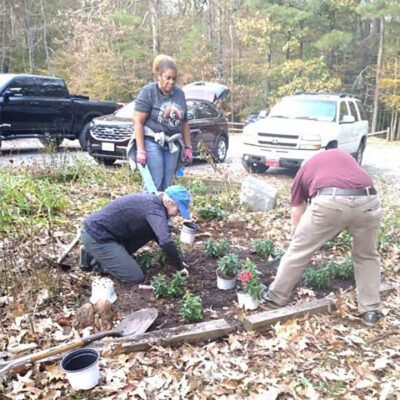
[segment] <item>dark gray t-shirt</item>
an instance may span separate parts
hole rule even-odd
[[[183,268],[182,261],[180,257],[176,246],[170,235],[168,227],[168,219],[167,210],[159,198],[155,194],[140,193],[126,195],[116,199],[107,204],[105,207],[89,216],[84,222],[84,227],[87,233],[98,242],[103,243],[113,241],[120,243],[133,252],[140,248],[151,240],[156,240],[160,247],[163,249],[171,263],[179,270]]]
[[[181,133],[182,121],[187,119],[187,110],[186,101],[184,93],[181,89],[175,87],[171,94],[166,96],[162,94],[156,81],[143,87],[140,92],[135,102],[135,110],[141,112],[147,113],[149,116],[144,124],[155,132],[163,132],[169,136],[177,133]]]

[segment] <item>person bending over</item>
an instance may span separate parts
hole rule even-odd
[[[380,292],[380,260],[377,250],[377,238],[381,214],[380,199],[370,177],[358,164],[350,154],[338,149],[332,149],[317,154],[308,160],[297,172],[291,190],[293,236],[288,249],[282,259],[274,281],[264,293],[264,299],[281,306],[287,303],[295,286],[300,279],[305,268],[314,254],[325,242],[330,240],[343,230],[348,230],[353,236],[352,258],[354,263],[355,276],[357,291],[358,308],[363,322],[368,325],[374,325],[382,318]]]
[[[155,240],[178,271],[186,269],[186,265],[180,257],[175,243],[171,237],[168,226],[168,218],[180,215],[185,218],[190,218],[189,208],[190,204],[190,194],[185,188],[179,185],[174,185],[157,194],[139,193],[126,195],[112,201],[99,211],[94,213],[84,220],[83,227],[81,231],[81,240],[83,245],[81,251],[81,269],[90,271],[94,266],[100,272],[111,275],[122,282],[133,283],[141,283],[144,279],[144,275],[139,265],[131,255],[151,240]]]

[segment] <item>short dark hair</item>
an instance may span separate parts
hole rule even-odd
[[[171,59],[170,59],[167,58],[160,61],[157,68],[157,71],[159,75],[163,73],[165,71],[169,69],[171,69],[177,71],[177,67],[174,61]]]

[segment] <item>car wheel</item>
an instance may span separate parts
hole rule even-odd
[[[114,164],[116,160],[112,158],[94,157],[93,157],[96,162],[101,165],[111,166],[114,165]]]
[[[87,151],[88,145],[88,141],[89,129],[90,123],[86,123],[82,129],[78,137],[79,142],[81,147],[83,151]]]
[[[363,142],[361,142],[358,148],[356,153],[355,153],[354,157],[359,165],[363,164],[362,163],[364,150],[365,150],[365,143]]]
[[[228,147],[226,138],[222,136],[219,136],[216,141],[213,151],[213,156],[215,161],[218,162],[222,162],[226,159]]]
[[[57,137],[42,137],[44,138],[39,138],[40,143],[47,148],[53,148],[58,149],[61,144],[63,140],[63,138]]]
[[[244,167],[248,172],[255,173],[263,173],[269,169],[269,166],[264,165],[260,164],[253,165],[253,163],[246,161],[242,160],[242,163]]]

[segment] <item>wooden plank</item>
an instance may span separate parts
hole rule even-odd
[[[335,305],[334,298],[325,298],[323,299],[306,302],[292,306],[285,307],[274,310],[264,312],[251,315],[244,318],[243,323],[244,330],[262,331],[279,321],[283,321],[294,318],[300,317],[306,314],[316,314],[324,312],[331,312],[336,308]],[[382,284],[380,287],[380,291],[381,295],[385,295],[395,290],[393,286],[389,284]],[[347,294],[347,296],[351,296],[351,294]]]
[[[315,300],[281,308],[251,315],[244,317],[243,324],[244,329],[254,331],[262,331],[279,321],[283,321],[294,318],[300,317],[306,314],[315,314],[323,312],[330,312],[332,309],[332,302],[325,298],[323,299]]]
[[[98,343],[95,347],[100,350],[111,344],[111,350],[118,352],[126,353],[147,350],[151,345],[158,344],[171,346],[186,343],[196,343],[213,340],[227,335],[236,330],[235,326],[231,325],[222,318],[217,320],[204,322],[200,323],[181,326],[152,332],[148,332],[136,337],[115,338],[102,341]]]

